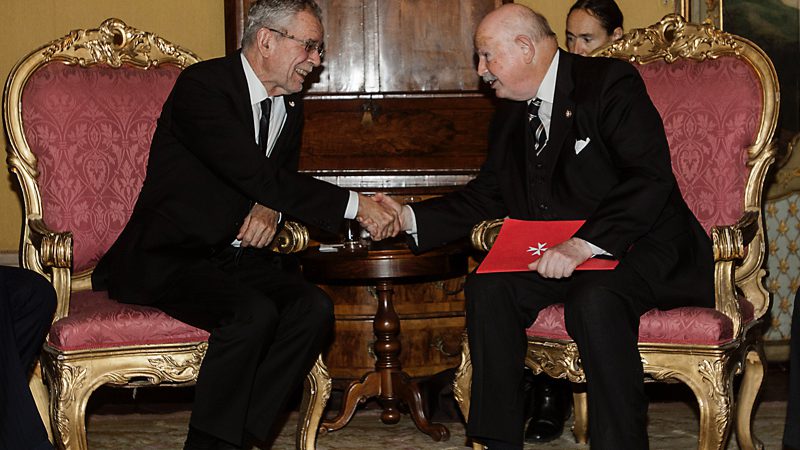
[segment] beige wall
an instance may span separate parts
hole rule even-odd
[[[676,12],[675,3],[682,0],[616,0],[624,16],[624,26],[625,30],[645,27],[658,21],[666,14]],[[566,17],[568,10],[575,0],[516,0],[515,2],[528,6],[545,16],[548,20],[553,30],[557,35],[562,48],[566,48],[564,41]]]
[[[222,0],[81,0],[74,2],[65,2],[61,0],[2,0],[0,11],[0,22],[3,26],[2,44],[0,48],[0,80],[5,81],[13,65],[32,50],[77,28],[96,28],[105,18],[116,17],[139,29],[154,32],[197,53],[203,60],[224,54],[224,13]],[[0,170],[0,252],[18,251],[22,216],[21,196],[17,191],[16,177],[8,172],[5,155],[7,142],[4,136],[2,143]]]

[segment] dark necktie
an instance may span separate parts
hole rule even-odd
[[[265,157],[267,154],[268,145],[269,125],[272,99],[268,98],[260,102],[261,110],[258,145]]]
[[[538,114],[542,99],[536,98],[528,104],[528,118],[530,127],[534,137],[534,151],[537,157],[539,155],[546,143],[547,138],[545,128]]]

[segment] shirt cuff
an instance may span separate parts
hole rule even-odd
[[[358,213],[359,203],[358,194],[353,191],[349,191],[349,197],[346,209],[344,215],[344,219],[355,219]]]
[[[601,255],[606,256],[612,256],[610,253],[603,249],[587,241],[585,241],[589,246],[592,252],[593,256],[597,256]]]
[[[408,205],[403,205],[403,215],[407,217],[408,220],[406,222],[404,231],[412,237],[417,245],[418,245],[417,227],[415,214],[413,208]]]

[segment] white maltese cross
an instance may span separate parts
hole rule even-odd
[[[546,243],[543,243],[539,242],[536,248],[532,246],[528,248],[527,252],[529,252],[534,256],[541,256],[543,252],[547,251]]]

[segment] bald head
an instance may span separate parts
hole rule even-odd
[[[547,71],[558,48],[555,35],[544,17],[522,4],[505,4],[486,15],[477,28],[475,36],[475,45],[478,56],[478,73],[495,91],[498,97],[520,100],[527,100],[535,96],[539,86]]]
[[[476,35],[480,33],[484,27],[485,31],[498,37],[508,37],[513,38],[520,34],[527,35],[536,42],[540,42],[548,39],[556,42],[555,34],[550,27],[546,19],[540,14],[523,5],[511,3],[502,5],[485,16],[478,28]]]

